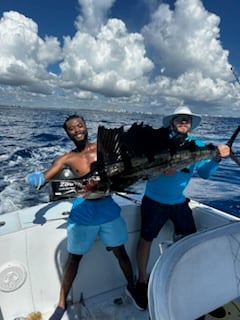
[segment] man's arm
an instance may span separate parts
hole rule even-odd
[[[70,154],[66,154],[62,156],[61,156],[55,160],[51,166],[45,171],[44,172],[44,176],[46,180],[50,180],[63,169],[66,164],[67,166],[67,162],[69,155]]]
[[[27,183],[32,186],[33,186],[38,189],[44,185],[47,181],[48,180],[52,179],[55,175],[61,171],[67,163],[67,161],[69,157],[69,153],[66,154],[56,159],[53,163],[46,171],[42,172],[36,172],[28,174],[25,179],[26,183]]]
[[[211,160],[206,160],[200,161],[198,165],[197,166],[197,171],[200,177],[204,179],[208,179],[210,177],[215,173],[219,166],[219,162],[220,162],[222,158],[228,157],[230,154],[230,147],[224,144],[223,145],[219,145],[217,148],[217,153],[215,157]]]

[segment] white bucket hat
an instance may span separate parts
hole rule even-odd
[[[171,114],[164,117],[163,118],[163,126],[165,127],[169,127],[172,123],[172,121],[176,116],[181,115],[187,115],[191,116],[192,120],[191,130],[192,129],[194,129],[200,124],[201,120],[201,116],[196,114],[193,114],[191,110],[187,107],[185,106],[181,106],[177,108],[176,108],[174,112]]]

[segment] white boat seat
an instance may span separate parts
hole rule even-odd
[[[240,296],[240,222],[236,222],[213,229],[193,234],[182,239],[175,243],[164,251],[162,255],[157,260],[150,276],[148,292],[149,304],[149,308],[151,320],[193,320],[219,307]]]

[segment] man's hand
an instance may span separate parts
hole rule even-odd
[[[77,192],[82,198],[89,199],[95,199],[102,198],[109,194],[108,185],[109,184],[103,183],[98,179],[94,179],[94,178],[86,181],[82,184],[77,185]]]
[[[36,173],[31,173],[26,176],[25,179],[26,183],[38,189],[45,184],[45,177],[43,173],[41,172],[34,172]]]
[[[220,162],[222,158],[227,157],[230,155],[230,147],[228,145],[224,144],[223,145],[219,145],[217,148],[217,153],[215,157],[214,156],[214,160]]]
[[[222,157],[226,157],[230,155],[230,147],[228,145],[224,144],[223,145],[219,145],[218,148],[219,155]]]

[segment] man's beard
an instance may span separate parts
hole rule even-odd
[[[86,134],[84,138],[84,139],[79,141],[74,139],[73,137],[72,140],[74,143],[76,147],[76,149],[79,153],[80,152],[85,149],[86,145],[88,141],[88,134]]]
[[[172,127],[172,138],[171,140],[175,148],[178,148],[176,149],[183,147],[186,141],[186,139],[188,136],[188,134],[186,133],[181,133],[176,130],[176,128]]]

